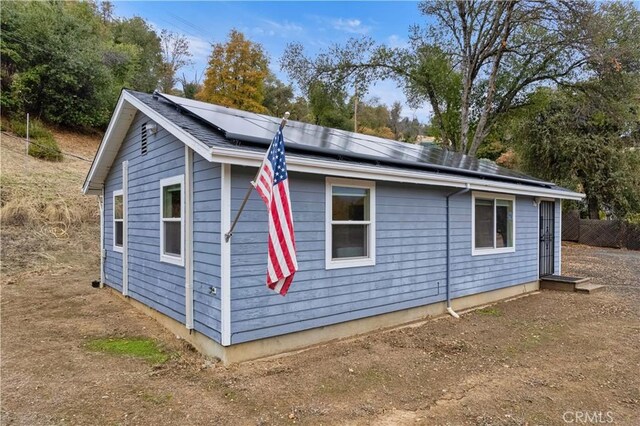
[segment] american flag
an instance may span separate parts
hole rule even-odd
[[[287,292],[298,268],[295,250],[295,240],[292,213],[290,202],[287,167],[286,166],[284,140],[281,127],[276,134],[266,154],[256,179],[252,183],[267,206],[269,222],[268,258],[267,278],[266,282],[268,287],[284,296]]]

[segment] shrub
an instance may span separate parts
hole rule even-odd
[[[29,144],[29,155],[38,158],[50,161],[62,161],[63,156],[53,136],[39,139],[34,143]]]
[[[38,158],[51,161],[62,161],[63,156],[61,151],[51,132],[38,120],[31,120],[29,128],[29,138],[32,143],[29,144],[29,155]],[[16,135],[25,138],[27,135],[26,120],[13,120],[11,123],[11,129]]]

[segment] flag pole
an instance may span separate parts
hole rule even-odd
[[[225,235],[225,242],[229,242],[233,234],[233,231],[238,221],[241,214],[242,213],[251,193],[254,188],[254,184],[260,172],[260,168],[259,168],[254,179],[250,182],[249,187],[241,205],[231,226],[229,230]],[[279,126],[279,131],[282,131],[286,124],[290,114],[287,110]]]

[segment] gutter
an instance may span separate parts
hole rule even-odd
[[[452,193],[449,193],[446,197],[446,304],[447,308],[446,309],[449,314],[455,318],[459,318],[459,315],[452,309],[451,305],[450,286],[450,268],[451,270],[450,260],[450,197],[457,195],[463,194],[471,190],[471,186],[468,182],[466,186],[467,187]]]
[[[484,179],[450,175],[433,172],[387,168],[366,164],[358,164],[312,158],[305,158],[295,154],[287,154],[287,166],[289,171],[317,174],[350,178],[409,183],[424,185],[465,188],[470,184],[470,189],[489,192],[496,192],[517,195],[558,198],[580,201],[584,198],[584,194],[524,184],[495,181]],[[264,153],[244,151],[237,148],[228,148],[216,147],[210,149],[209,162],[254,167],[259,167],[264,157]]]

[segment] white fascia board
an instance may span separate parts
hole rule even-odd
[[[83,185],[82,192],[85,194],[93,194],[98,195],[102,193],[100,189],[96,188],[89,189],[90,184],[94,179],[97,171],[105,158],[106,153],[113,149],[113,141],[119,139],[118,149],[135,115],[135,111],[130,104],[125,101],[126,92],[123,91],[119,99],[104,136],[100,144],[97,152]],[[116,154],[110,159],[110,163],[114,160]],[[99,182],[98,187],[102,187],[103,182]]]
[[[210,148],[205,144],[151,108],[127,92],[124,92],[124,98],[137,109],[155,122],[200,155],[207,159],[210,154]]]
[[[539,197],[551,197],[560,199],[579,200],[584,199],[584,194],[539,187],[525,187],[521,184],[493,181],[459,176],[445,175],[422,171],[393,169],[363,164],[346,163],[337,161],[307,158],[289,155],[287,159],[288,170],[293,171],[331,176],[417,184],[450,187],[464,188],[468,186],[471,190],[497,192],[501,193]],[[264,154],[228,148],[212,148],[210,154],[209,161],[220,163],[255,167],[259,167],[262,162]]]
[[[204,158],[210,159],[210,148],[200,141],[126,91],[123,91],[119,99],[104,137],[93,162],[82,189],[84,194],[100,194],[102,190],[88,187],[96,178],[101,180],[95,185],[101,187],[108,171],[128,131],[136,111],[140,111]],[[96,176],[96,172],[102,168],[106,169],[103,176]],[[114,154],[110,159],[106,153]]]

